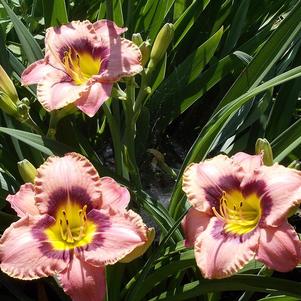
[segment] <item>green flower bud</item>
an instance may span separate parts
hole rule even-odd
[[[18,117],[19,121],[24,122],[26,122],[29,118],[29,106],[25,103],[27,102],[22,103],[24,102],[19,102],[17,106],[18,112]]]
[[[143,42],[140,46],[140,50],[142,55],[142,60],[141,62],[142,66],[145,66],[148,61],[149,61],[151,49],[151,45],[150,45],[149,41],[147,41]]]
[[[12,101],[16,103],[18,100],[19,99],[18,96],[17,92],[13,83],[1,65],[0,66],[0,90],[4,92]]]
[[[158,63],[163,57],[167,50],[167,49],[173,38],[174,32],[174,28],[173,24],[169,23],[166,23],[161,29],[158,34],[155,40],[151,51],[150,58],[149,67],[152,67]]]
[[[263,138],[258,138],[255,145],[255,150],[256,154],[263,154],[263,163],[268,166],[274,165],[273,164],[273,154],[272,149],[267,139]]]
[[[37,174],[37,169],[26,159],[23,160],[17,163],[19,172],[22,178],[25,183],[29,182],[34,183],[34,180]]]
[[[132,36],[132,40],[134,44],[136,44],[139,48],[140,46],[143,42],[143,40],[140,33],[134,33]]]
[[[5,113],[14,117],[15,117],[18,115],[18,111],[16,103],[11,99],[9,95],[2,91],[0,91],[0,109],[5,112]]]

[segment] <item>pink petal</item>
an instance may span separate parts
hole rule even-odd
[[[7,229],[5,231],[0,240],[0,260],[1,262],[0,269],[12,277],[29,280],[56,274],[66,268],[66,263],[61,259],[49,257],[40,250],[41,242],[34,236],[32,231],[34,226],[39,220],[40,216],[25,216],[13,224]]]
[[[94,29],[96,32],[97,36],[101,38],[103,40],[108,41],[112,38],[116,38],[117,37],[126,31],[127,31],[127,28],[123,28],[119,27],[113,22],[109,20],[100,20],[94,23],[93,24]]]
[[[140,216],[132,211],[124,211],[119,212],[111,208],[108,210],[92,210],[86,217],[95,221],[98,226],[97,232],[94,237],[93,242],[89,245],[89,249],[84,251],[80,256],[87,262],[96,266],[111,264],[115,263],[133,251],[137,247],[144,244],[148,240],[147,235],[147,228],[144,224]]]
[[[193,208],[190,208],[187,214],[184,218],[182,222],[182,226],[185,234],[185,246],[188,247],[193,247],[194,244],[196,239],[199,235],[202,232],[206,229],[210,220],[210,216],[207,214],[199,211]]]
[[[61,68],[62,64],[61,61],[64,56],[64,52],[70,49],[81,50],[85,50],[89,48],[92,48],[100,43],[100,39],[98,39],[95,31],[92,24],[87,20],[82,22],[78,21],[74,21],[68,24],[63,25],[56,27],[51,27],[47,29],[45,39],[45,48],[46,58],[49,62],[53,66]]]
[[[90,162],[84,157],[76,153],[68,153],[63,158],[53,156],[48,158],[46,162],[38,169],[38,173],[35,179],[36,202],[39,209],[40,213],[48,213],[52,215],[57,206],[60,201],[64,201],[68,198],[72,199],[90,204],[95,208],[99,207],[101,200],[100,178],[96,170]]]
[[[262,156],[263,155],[250,155],[246,153],[240,152],[238,153],[236,153],[232,158],[234,162],[235,163],[243,168],[243,172],[246,173],[252,173],[261,166],[263,165]]]
[[[259,231],[255,230],[254,232],[247,234],[243,236],[227,234],[223,233],[223,223],[213,216],[206,230],[200,234],[195,243],[195,255],[197,264],[205,278],[222,278],[230,276],[238,271],[248,262],[254,257],[258,247]]]
[[[93,117],[96,113],[102,104],[110,97],[113,84],[109,83],[93,82],[94,83],[90,84],[89,89],[81,94],[81,97],[76,101],[75,105],[82,111],[90,117]]]
[[[287,272],[295,268],[297,264],[301,261],[301,243],[296,232],[293,227],[286,222],[284,222],[281,226],[277,227],[271,227],[265,228],[260,230],[260,242],[258,251],[256,257],[256,259],[262,262],[270,268],[282,272]]]
[[[22,85],[27,85],[36,84],[41,81],[44,77],[44,76],[50,72],[56,72],[57,70],[42,59],[35,62],[26,68],[23,72],[21,76]]]
[[[261,183],[261,195],[264,219],[264,223],[270,226],[278,226],[283,223],[292,207],[300,205],[301,195],[301,172],[293,169],[287,168],[277,164],[269,167],[263,165],[260,169],[260,173],[256,176],[257,183]]]
[[[100,187],[102,195],[102,203],[101,208],[105,209],[103,208],[111,207],[114,209],[121,210],[126,208],[130,201],[130,194],[126,187],[122,186],[119,184],[113,179],[109,177],[102,177],[101,180],[101,185]]]
[[[28,215],[28,214],[33,215],[38,215],[39,213],[37,206],[36,206],[34,197],[35,195],[34,190],[34,186],[30,183],[26,183],[20,187],[20,190],[14,195],[8,195],[6,200],[11,204],[11,206],[16,212],[19,217],[22,217]]]
[[[56,71],[46,74],[38,84],[37,89],[37,97],[39,101],[47,111],[50,111],[61,108],[80,99],[81,97],[81,93],[87,90],[89,87],[87,84],[77,85],[73,83],[71,79],[66,73],[59,70],[53,69]]]
[[[126,39],[115,38],[117,39],[110,39],[110,43],[106,46],[110,49],[110,55],[107,67],[107,69],[101,74],[104,79],[111,80],[117,80],[123,76],[132,76],[142,71],[143,69],[141,62],[141,53],[138,47],[132,42]]]
[[[199,211],[210,213],[212,207],[216,207],[219,203],[219,201],[222,196],[223,191],[235,190],[239,190],[240,184],[236,176],[236,171],[232,160],[226,156],[220,155],[211,159],[198,163],[194,163],[188,166],[185,171],[183,177],[183,185],[182,190],[186,193],[188,201]]]
[[[65,292],[71,297],[73,301],[100,301],[104,300],[106,287],[105,280],[105,272],[104,267],[96,267],[86,263],[74,256],[73,260],[69,264],[66,270],[62,272],[58,275],[59,280]]]

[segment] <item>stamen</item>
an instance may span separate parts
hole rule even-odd
[[[66,240],[66,236],[63,230],[62,221],[62,219],[59,220],[60,228],[60,233],[63,240]]]
[[[216,207],[212,207],[212,209],[217,218],[222,221],[225,222],[225,218],[221,215],[219,214],[215,208]]]

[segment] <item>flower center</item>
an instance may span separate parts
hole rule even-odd
[[[224,192],[221,198],[218,210],[214,207],[212,209],[217,218],[224,222],[224,231],[227,233],[231,233],[241,235],[248,233],[255,229],[261,217],[262,212],[260,204],[260,200],[257,195],[253,194],[245,198],[243,196],[239,191],[231,191],[230,193]]]
[[[59,219],[59,221],[61,238],[68,243],[73,243],[80,240],[85,236],[87,228],[87,219],[86,212],[87,206],[86,204],[83,208],[78,211],[78,215],[80,219],[80,222],[72,227],[72,229],[67,215],[66,210],[62,210],[63,219]]]
[[[84,52],[77,52],[74,50],[69,49],[68,51],[65,51],[64,56],[62,61],[65,67],[65,70],[75,83],[78,85],[82,84],[88,81],[93,75],[97,75],[100,70],[102,61],[99,59],[95,59],[90,53]]]
[[[77,204],[69,202],[58,208],[54,224],[53,224],[44,231],[49,241],[56,250],[61,250],[72,249],[78,247],[84,246],[90,243],[93,239],[96,230],[96,226],[93,221],[89,220],[86,213],[87,205],[83,206],[82,208]]]

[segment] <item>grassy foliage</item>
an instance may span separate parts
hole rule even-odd
[[[292,301],[301,299],[300,277],[293,280],[286,274],[260,274],[261,264],[253,262],[239,274],[228,279],[212,281],[202,279],[196,266],[193,252],[183,247],[183,235],[179,225],[188,207],[181,185],[181,177],[186,166],[192,162],[203,160],[221,152],[231,155],[240,150],[253,153],[256,139],[263,136],[270,141],[274,154],[274,161],[287,165],[301,157],[300,90],[301,1],[295,0],[127,0],[50,0],[1,0],[0,13],[0,62],[16,85],[20,100],[30,105],[30,111],[34,124],[22,122],[0,111],[0,228],[2,232],[16,218],[5,201],[7,194],[17,192],[22,181],[17,168],[17,162],[26,158],[37,167],[51,154],[61,155],[69,151],[76,151],[88,157],[102,176],[109,175],[130,188],[134,209],[144,213],[158,229],[161,237],[144,256],[127,265],[120,263],[107,269],[107,301],[174,300],[208,301],[219,300],[237,300]],[[57,124],[55,140],[48,134],[52,118],[36,100],[36,88],[20,86],[20,75],[27,65],[43,57],[45,28],[76,20],[96,21],[103,18],[113,19],[118,25],[127,27],[126,37],[130,40],[133,33],[139,33],[151,46],[164,23],[173,23],[175,31],[172,42],[163,58],[150,73],[136,76],[132,93],[137,96],[137,103],[131,105],[113,95],[94,118],[89,118],[78,111],[64,118]],[[25,284],[0,274],[0,300],[69,300],[51,278]],[[169,187],[170,201],[167,209],[159,197],[152,195],[149,183],[155,185],[161,180]],[[155,149],[167,154],[165,158],[153,157],[148,149]],[[129,78],[119,82],[121,89],[129,91]],[[292,276],[301,275],[298,267]],[[157,171],[151,170],[155,159]]]

